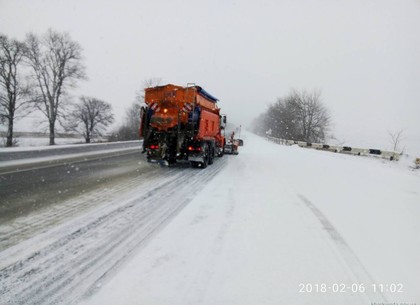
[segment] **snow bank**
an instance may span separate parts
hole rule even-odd
[[[49,146],[49,138],[43,137],[17,137],[13,140],[17,141],[17,147],[12,147],[15,148],[26,149],[24,148],[32,149],[35,147]],[[84,139],[82,138],[65,138],[57,137],[56,136],[55,141],[57,145],[69,144],[84,143]],[[5,138],[3,138],[0,142],[0,147],[5,146]]]
[[[87,143],[78,141],[78,142],[65,142],[60,143],[60,141],[56,141],[56,145],[50,145],[43,142],[38,142],[43,144],[32,146],[21,146],[5,148],[6,147],[0,148],[0,152],[9,152],[30,151],[53,150],[60,150],[64,148],[79,148],[84,146],[88,147],[99,146],[110,146],[117,145],[121,143],[138,143],[140,140],[133,140],[131,141],[114,142],[92,143]]]

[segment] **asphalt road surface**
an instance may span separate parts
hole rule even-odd
[[[30,169],[19,170],[1,174],[0,171],[0,192],[1,196],[0,205],[0,222],[13,221],[16,217],[25,215],[38,209],[46,208],[51,205],[65,200],[96,188],[102,187],[117,180],[137,175],[142,171],[151,169],[144,164],[140,149],[134,151],[124,152],[98,156],[92,158],[60,162],[57,164],[43,164],[39,166],[33,164]]]

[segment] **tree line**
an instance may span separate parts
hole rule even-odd
[[[329,130],[331,121],[328,109],[323,104],[321,100],[321,93],[317,90],[310,91],[300,90],[292,90],[288,95],[278,98],[276,102],[270,105],[267,110],[254,120],[253,125],[253,131],[258,134],[264,136],[268,134],[274,137],[291,140],[310,142],[323,142]]]
[[[0,124],[7,124],[6,146],[12,146],[14,122],[35,110],[41,113],[48,124],[50,145],[54,145],[57,123],[67,131],[74,131],[84,136],[86,143],[90,142],[92,138],[101,136],[109,125],[114,122],[111,104],[94,97],[81,96],[76,104],[72,103],[70,92],[79,82],[87,79],[86,68],[83,64],[82,47],[66,33],[61,33],[50,29],[42,36],[31,33],[27,34],[24,41],[13,40],[0,33]],[[322,104],[319,90],[305,91],[292,90],[288,95],[280,98],[255,120],[253,127],[254,131],[258,134],[264,135],[268,133],[275,137],[310,142],[321,142],[325,139],[330,123],[330,116],[326,107]],[[140,104],[145,100],[141,89],[137,94],[135,102],[127,109],[125,123],[111,134],[110,140],[125,140],[138,139],[138,129],[140,122]],[[143,87],[155,86],[160,84],[161,78],[151,78],[143,82]]]
[[[86,143],[90,142],[93,137],[101,136],[109,125],[114,122],[114,116],[111,105],[107,102],[94,97],[81,96],[78,103],[71,102],[71,91],[79,82],[87,79],[86,68],[83,63],[82,48],[79,43],[73,40],[68,33],[62,33],[50,29],[42,36],[32,33],[28,33],[23,41],[12,39],[0,33],[0,124],[7,125],[6,147],[14,146],[14,122],[33,111],[40,111],[48,125],[49,135],[49,144],[54,146],[57,124],[61,125],[65,130],[80,133],[85,139]],[[113,139],[120,140],[135,139],[139,138],[137,132],[139,124],[139,106],[136,100],[127,112],[127,122],[113,133]],[[125,134],[120,133],[122,129],[130,130]]]

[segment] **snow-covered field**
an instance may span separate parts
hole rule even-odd
[[[277,145],[250,134],[245,134],[245,145],[238,156],[224,156],[229,159],[226,165],[171,222],[124,264],[115,274],[97,283],[98,290],[82,304],[242,304],[354,304],[395,303],[420,304],[420,173],[410,169],[404,161],[399,163]]]

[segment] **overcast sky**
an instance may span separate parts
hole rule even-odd
[[[183,85],[195,82],[220,99],[220,106],[230,119],[237,124],[247,125],[279,97],[288,94],[292,88],[309,90],[321,89],[323,101],[330,110],[334,124],[334,134],[349,145],[374,145],[384,148],[388,145],[387,130],[405,129],[406,144],[420,156],[420,0],[247,0],[243,1],[217,0],[210,1],[186,0],[112,0],[0,0],[0,32],[12,38],[23,39],[28,31],[43,35],[49,28],[59,31],[67,31],[82,47],[89,80],[81,83],[74,95],[90,95],[112,103],[119,120],[126,109],[135,99],[135,91],[141,88],[144,80],[153,77],[161,77],[164,83]]]

